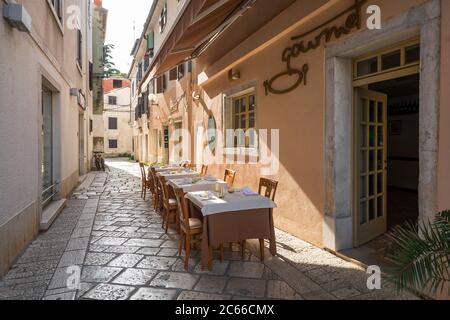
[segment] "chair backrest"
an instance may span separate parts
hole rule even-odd
[[[145,175],[145,167],[143,162],[139,162],[140,169],[141,173],[141,177],[142,181],[145,181],[146,180]]]
[[[166,206],[167,208],[169,204],[169,193],[165,177],[161,175],[159,177],[161,191],[163,202]]]
[[[184,224],[184,227],[189,229],[189,218],[190,214],[189,210],[190,210],[188,203],[185,197],[185,194],[182,188],[175,188],[174,191],[177,200],[179,211],[180,221],[183,226]]]
[[[204,164],[202,165],[201,174],[202,176],[206,175],[208,170],[208,165]]]
[[[274,201],[277,189],[278,183],[278,181],[266,178],[260,178],[259,189],[258,193],[268,198],[271,198],[272,201]],[[264,194],[261,194],[263,186],[265,189]]]
[[[230,188],[231,187],[232,187],[234,183],[236,172],[236,171],[230,169],[226,169],[225,172],[224,176],[224,180]]]
[[[154,180],[155,178],[151,169],[152,168],[149,168],[148,173],[148,185],[152,194],[156,193],[155,192],[155,185]]]

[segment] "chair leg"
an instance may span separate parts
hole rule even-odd
[[[186,234],[186,247],[185,264],[184,266],[186,271],[187,269],[188,271],[188,267],[190,255],[191,245],[190,241],[191,236],[188,234]]]
[[[162,226],[163,230],[165,227],[165,223],[166,217],[165,212],[163,212],[162,217]]]
[[[259,239],[260,247],[260,257],[261,261],[264,261],[264,239]]]
[[[244,239],[242,242],[241,240],[240,247],[241,255],[242,259],[244,259],[245,253],[245,246],[246,242]]]
[[[222,264],[224,260],[224,247],[222,243],[220,246],[220,260]]]
[[[179,243],[179,247],[178,256],[181,256],[182,251],[183,243],[185,240],[185,235],[183,232],[181,235],[180,233]]]
[[[145,202],[146,198],[147,188],[148,187],[144,186],[144,195],[143,199]]]
[[[166,217],[165,232],[167,235],[168,230],[170,215],[170,211],[168,210],[166,210]]]
[[[144,185],[142,182],[141,193],[141,199],[143,196],[144,189]]]

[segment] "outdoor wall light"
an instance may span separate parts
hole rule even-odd
[[[149,101],[151,105],[155,106],[159,106],[158,101],[157,103],[157,98],[155,94],[149,94]]]
[[[17,29],[22,32],[30,33],[32,26],[32,18],[28,13],[23,5],[10,3],[12,4],[5,4],[3,8],[3,16],[12,27]]]
[[[200,95],[197,91],[193,91],[192,96],[193,100],[196,101],[200,100]]]
[[[241,76],[239,71],[233,73],[233,70],[231,69],[230,68],[228,76],[230,81],[232,81],[239,80]]]

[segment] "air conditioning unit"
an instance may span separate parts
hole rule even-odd
[[[32,26],[32,18],[28,13],[23,5],[17,4],[5,4],[3,10],[3,16],[12,27],[24,32],[30,33]]]

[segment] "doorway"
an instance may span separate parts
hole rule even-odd
[[[43,86],[42,91],[42,118],[41,141],[41,163],[42,185],[42,207],[44,207],[51,201],[54,194],[53,164],[53,115],[52,92]]]
[[[79,117],[79,129],[78,127],[79,135],[79,174],[80,176],[85,174],[85,127],[84,114],[80,112]]]
[[[420,77],[418,73],[406,76],[368,84],[365,88],[356,88],[355,111],[358,131],[356,144],[357,152],[357,178],[355,182],[358,190],[359,202],[356,208],[358,213],[356,221],[356,234],[355,245],[359,246],[374,239],[395,227],[409,221],[415,221],[418,217],[419,154],[419,91]]]

